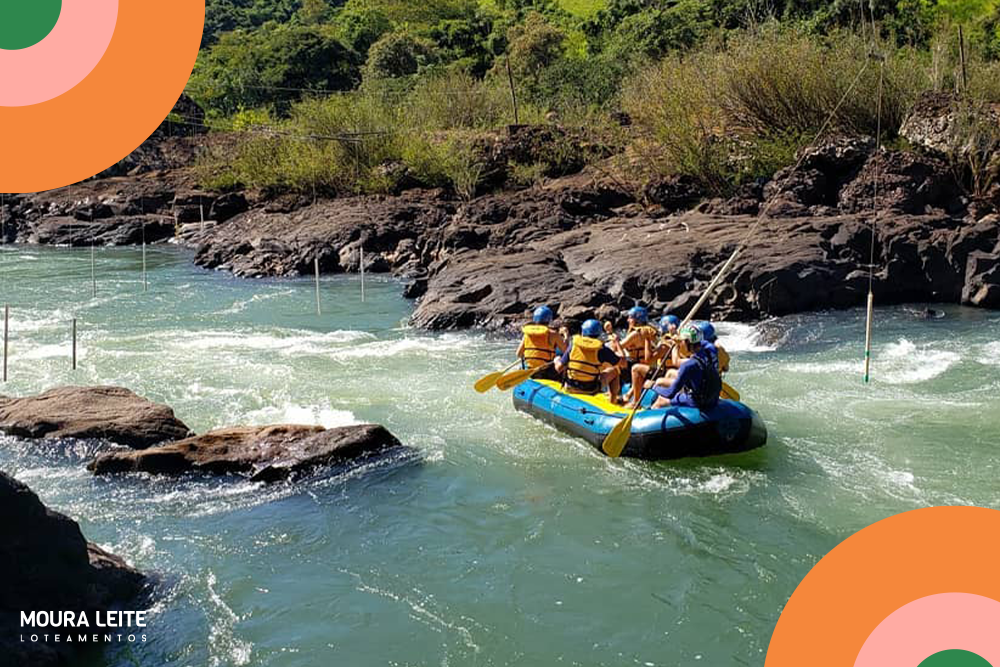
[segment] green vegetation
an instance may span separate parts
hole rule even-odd
[[[980,111],[1000,98],[1000,11],[997,0],[551,0],[209,0],[205,44],[189,88],[213,127],[239,133],[235,147],[206,160],[205,179],[214,187],[241,186],[338,193],[394,190],[412,184],[447,186],[466,198],[478,191],[487,175],[490,145],[515,116],[509,81],[514,80],[519,123],[560,125],[577,144],[610,148],[588,151],[589,156],[618,152],[627,177],[637,182],[670,174],[690,175],[708,191],[721,192],[786,166],[843,98],[831,130],[874,135],[878,120],[879,63],[870,54],[885,56],[882,125],[889,141],[913,102],[925,91],[959,91],[978,145],[982,145]],[[569,148],[559,146],[508,165],[508,184],[531,184],[560,170],[556,154]],[[990,168],[977,163],[962,167],[987,175]],[[623,113],[633,122],[622,128]]]

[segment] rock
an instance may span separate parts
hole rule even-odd
[[[399,441],[382,426],[366,424],[329,429],[316,426],[276,425],[261,427],[240,427],[221,429],[176,442],[135,452],[112,452],[100,454],[87,468],[96,474],[103,474],[138,471],[154,474],[176,474],[195,471],[219,475],[238,474],[250,476],[255,480],[271,482],[322,466],[327,466],[400,445]]]
[[[45,217],[31,225],[27,241],[30,243],[81,247],[93,244],[104,246],[139,245],[144,240],[149,244],[167,240],[174,236],[175,230],[172,218],[159,215],[132,215],[130,216],[110,217],[90,222],[83,222],[75,218],[61,217]]]
[[[178,223],[187,223],[200,222],[204,220],[209,220],[212,207],[215,202],[215,197],[207,192],[178,192],[175,196],[172,207],[172,213]]]
[[[20,398],[0,397],[0,430],[16,437],[56,439],[63,438],[100,439],[135,448],[145,448],[163,442],[187,437],[190,433],[188,427],[175,417],[172,408],[145,399],[124,388],[114,387],[60,387],[32,397]]]
[[[948,92],[928,92],[921,96],[913,106],[900,128],[900,136],[912,145],[930,153],[942,157],[963,157],[972,147],[969,134],[970,124],[967,114],[963,112],[963,105],[955,94]],[[975,109],[982,117],[981,122],[986,125],[991,125],[995,128],[1000,127],[1000,105],[994,104]]]
[[[693,178],[678,176],[667,176],[647,184],[643,190],[643,200],[661,207],[667,212],[674,212],[687,209],[698,203],[704,195],[703,191],[698,185]]]
[[[220,222],[225,222],[249,209],[249,204],[244,194],[237,192],[222,195],[214,200],[208,213],[208,219]]]
[[[971,252],[968,259],[965,277],[965,284],[962,295],[962,303],[985,308],[1000,308],[1000,253],[988,253],[980,251]]]
[[[939,210],[951,213],[960,213],[964,207],[961,188],[945,162],[939,158],[903,152],[886,152],[879,155],[873,155],[867,160],[855,179],[848,183],[840,190],[838,208],[845,212],[870,212],[876,207],[882,211],[889,209],[905,213],[921,214]],[[876,183],[878,188],[878,195],[876,199]]]
[[[73,659],[79,644],[47,642],[32,643],[19,641],[20,628],[20,611],[63,611],[86,612],[93,623],[93,615],[129,601],[139,594],[144,584],[144,576],[115,556],[86,541],[77,523],[64,515],[46,508],[35,493],[22,483],[0,471],[0,664],[41,666],[58,664]]]
[[[797,157],[802,161],[797,167],[789,167],[778,172],[764,188],[764,200],[778,200],[782,205],[772,204],[769,212],[774,216],[808,215],[810,206],[835,206],[842,187],[853,179],[874,148],[874,141],[866,137],[837,137],[803,149]]]

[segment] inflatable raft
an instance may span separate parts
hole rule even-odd
[[[643,403],[646,408],[639,411],[633,420],[631,437],[622,455],[649,460],[661,460],[718,455],[749,451],[764,445],[767,438],[766,426],[758,415],[743,403],[722,399],[713,410],[703,412],[695,408],[673,407],[661,409],[648,409],[655,396],[648,391]],[[514,408],[530,414],[566,432],[584,439],[600,449],[606,435],[629,413],[624,407],[612,405],[604,393],[594,396],[571,393],[563,390],[560,383],[547,380],[529,380],[513,388]]]

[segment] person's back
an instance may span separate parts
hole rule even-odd
[[[685,329],[681,334],[689,355],[679,368],[676,377],[668,387],[658,385],[653,388],[658,397],[653,407],[661,408],[669,405],[699,408],[701,410],[710,410],[718,404],[722,386],[721,378],[718,371],[717,361],[703,344],[700,330],[692,326]]]
[[[557,370],[565,374],[565,386],[574,392],[594,395],[602,390],[602,380],[608,384],[609,399],[615,402],[619,401],[617,364],[621,361],[620,357],[603,343],[599,337],[602,331],[600,323],[595,320],[589,320],[584,323],[580,335],[573,336],[565,353],[556,362]]]
[[[535,368],[550,364],[565,348],[566,344],[561,335],[550,327],[554,314],[547,306],[541,306],[534,311],[532,323],[525,325],[522,329],[523,336],[516,355],[523,359],[526,368]],[[534,376],[539,379],[559,379],[554,369],[547,369]]]

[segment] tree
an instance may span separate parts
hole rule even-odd
[[[437,51],[433,43],[428,40],[417,37],[407,31],[398,31],[383,36],[370,48],[364,70],[364,78],[382,79],[403,77],[415,74],[438,61]]]
[[[329,30],[319,26],[268,23],[255,32],[236,31],[222,35],[218,43],[201,54],[191,80],[192,95],[203,107],[228,115],[245,108],[272,106],[278,113],[285,114],[292,102],[301,98],[304,91],[350,90],[359,82],[360,58],[331,35]]]
[[[513,73],[518,82],[532,86],[537,83],[542,71],[563,56],[564,51],[565,33],[548,22],[540,13],[532,12],[527,15],[522,23],[516,24],[508,31],[508,54]],[[494,68],[499,72],[504,72],[505,62],[498,61]]]

